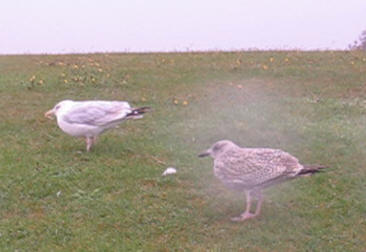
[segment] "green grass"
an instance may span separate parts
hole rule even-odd
[[[52,56],[0,56],[0,217],[0,251],[295,251],[365,251],[366,240],[366,53],[358,52],[292,52],[181,53],[163,54],[107,54]],[[262,215],[256,219],[241,223],[231,223],[228,217],[238,215],[244,208],[244,195],[229,191],[212,175],[212,160],[196,158],[198,153],[219,139],[230,139],[242,146],[281,148],[298,157],[302,163],[317,163],[329,166],[328,172],[278,185],[266,191]],[[150,106],[154,109],[141,120],[127,122],[119,127],[104,134],[90,154],[84,151],[84,141],[66,135],[51,121],[43,117],[43,113],[62,99],[89,99],[128,100],[133,106]],[[169,166],[177,167],[178,174],[162,178],[161,173]]]

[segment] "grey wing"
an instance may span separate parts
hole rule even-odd
[[[123,120],[127,114],[131,112],[131,108],[127,102],[112,102],[97,101],[93,102],[84,102],[76,105],[72,108],[64,115],[63,119],[69,123],[76,124],[85,124],[95,126],[102,126],[106,125]]]

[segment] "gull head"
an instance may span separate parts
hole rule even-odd
[[[219,141],[214,144],[207,150],[198,155],[198,157],[203,157],[210,156],[213,158],[215,158],[222,153],[223,153],[228,150],[233,148],[238,147],[238,146],[231,141],[227,140],[223,140]]]
[[[50,119],[52,119],[52,116],[56,116],[57,118],[57,115],[60,110],[65,108],[69,106],[74,102],[70,100],[64,100],[58,103],[50,110],[45,113],[44,116]]]

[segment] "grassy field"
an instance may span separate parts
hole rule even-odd
[[[0,56],[0,251],[366,251],[366,52],[293,52],[182,53],[162,54],[110,54],[47,56]],[[211,159],[197,159],[198,153],[220,139],[230,139],[242,146],[280,148],[297,156],[302,163],[316,163],[330,166],[328,172],[282,184],[266,191],[262,215],[258,218],[241,223],[232,223],[229,217],[238,215],[244,208],[244,195],[229,191],[213,176]],[[62,99],[89,99],[126,100],[135,106],[150,106],[154,109],[141,120],[127,122],[101,136],[98,143],[90,153],[86,153],[84,141],[65,135],[54,122],[44,118],[42,114]],[[162,172],[169,166],[177,167],[178,173],[172,176],[162,177]]]

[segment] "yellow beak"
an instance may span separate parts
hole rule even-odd
[[[52,116],[54,115],[54,110],[52,109],[48,111],[43,115],[46,117],[50,119],[54,119],[53,118]]]

